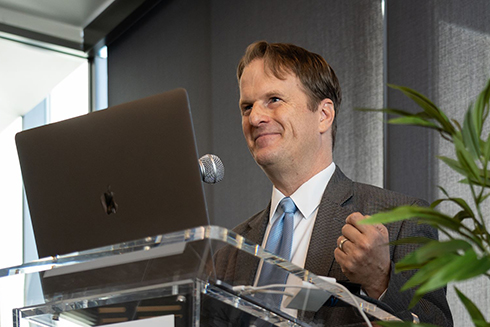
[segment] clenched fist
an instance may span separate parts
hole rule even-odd
[[[360,284],[367,295],[373,298],[378,299],[387,288],[389,281],[391,262],[390,264],[389,239],[388,229],[383,224],[371,225],[359,225],[358,222],[369,217],[357,212],[349,215],[346,219],[346,223],[342,229],[342,235],[338,238],[337,243],[338,247],[334,251],[335,258],[341,267],[342,271],[349,279],[352,282]]]

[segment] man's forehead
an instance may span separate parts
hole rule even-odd
[[[284,80],[291,76],[293,77],[297,77],[291,69],[285,66],[278,63],[273,62],[264,58],[256,58],[247,65],[244,70],[252,65],[260,67],[264,74],[269,77]]]
[[[285,81],[292,78],[298,80],[296,75],[289,71],[284,69],[281,71],[274,71],[272,67],[268,66],[266,61],[261,58],[259,59],[255,59],[251,62],[244,68],[243,73],[239,81],[239,86],[241,91],[244,82],[249,86],[254,85],[257,79],[260,81],[266,80],[272,82],[279,80],[280,81]]]

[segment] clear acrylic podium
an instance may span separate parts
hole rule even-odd
[[[261,302],[252,295],[233,288],[242,281],[220,280],[218,263],[214,259],[217,253],[225,253],[226,249],[232,249],[242,257],[264,260],[288,271],[290,281],[296,284],[311,283],[325,292],[329,292],[346,303],[357,307],[378,320],[398,320],[397,318],[361,298],[349,295],[339,285],[328,283],[315,275],[273,255],[229,230],[214,226],[204,226],[187,230],[60,256],[41,259],[19,266],[0,269],[0,282],[5,283],[19,282],[19,291],[23,294],[21,301],[12,304],[13,327],[36,326],[96,326],[119,323],[129,326],[136,323],[148,326],[258,326],[266,322],[276,326],[310,326],[294,315]]]

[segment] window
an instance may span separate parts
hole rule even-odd
[[[9,79],[8,73],[0,76],[0,85],[11,84],[12,89],[22,90],[22,95],[17,94],[7,101],[8,91],[3,90],[6,94],[2,93],[3,102],[0,107],[0,116],[4,125],[0,125],[0,157],[2,162],[0,170],[0,268],[18,265],[38,258],[28,210],[23,198],[22,179],[14,140],[16,132],[88,113],[92,102],[90,98],[90,66],[88,60],[82,56],[76,56],[0,39],[0,45],[7,45],[2,49],[7,49],[8,54],[3,62],[12,67],[11,71],[16,74],[28,74],[22,77],[16,76]],[[12,326],[12,308],[31,304],[25,298],[42,296],[39,282],[33,284],[21,275],[0,279],[0,326]],[[25,69],[32,61],[36,61],[36,68]],[[106,69],[98,73],[103,77],[107,75]],[[37,100],[33,104],[32,96],[38,96]],[[43,95],[39,97],[40,89],[44,90]],[[25,108],[26,103],[30,103],[30,108]],[[106,86],[101,93],[108,91]]]

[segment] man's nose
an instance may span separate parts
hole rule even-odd
[[[257,104],[254,104],[251,110],[249,117],[249,121],[252,126],[258,126],[263,123],[265,123],[269,121],[269,117],[267,112],[267,108],[260,104],[256,103]]]

